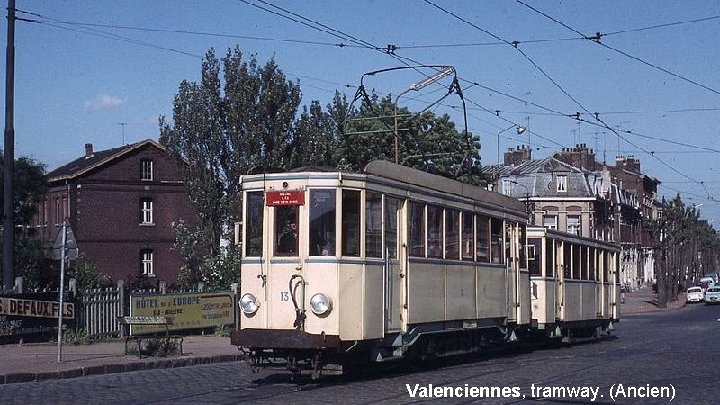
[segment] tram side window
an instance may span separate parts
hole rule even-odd
[[[504,259],[503,252],[504,254],[503,243],[503,220],[494,218],[491,218],[491,259],[493,263],[503,263]]]
[[[246,244],[246,256],[262,256],[263,246],[263,223],[264,209],[263,192],[247,192],[245,237],[244,240]]]
[[[545,277],[555,277],[555,257],[556,253],[555,248],[555,241],[551,239],[546,239],[545,246]]]
[[[525,267],[527,262],[527,250],[526,252],[527,247],[526,242],[527,244],[526,226],[523,224],[519,224],[520,234],[519,239],[520,237],[519,244],[519,257],[521,269]]]
[[[611,262],[610,256],[611,256],[610,252],[605,251],[602,253],[603,263],[603,282],[606,283],[610,283],[610,279],[609,278]]]
[[[336,252],[335,246],[336,240],[336,194],[335,190],[310,190],[310,198],[309,255],[314,256],[335,256]]]
[[[443,250],[442,251],[443,227],[443,209],[439,207],[428,204],[427,209],[428,212],[427,216],[428,238],[427,245],[428,243],[428,257],[438,258],[442,258]]]
[[[541,239],[529,239],[527,244],[528,266],[529,274],[532,276],[541,276],[541,265],[542,261],[541,248]]]
[[[594,248],[589,248],[589,279],[593,281],[597,280],[596,268],[597,254],[597,250]]]
[[[574,245],[572,247],[572,277],[570,278],[577,279],[581,279],[581,259],[580,250],[581,250],[580,246]]]
[[[474,243],[473,232],[473,214],[465,212],[463,212],[462,216],[461,245],[462,245],[462,260],[473,260]]]
[[[365,221],[366,226],[365,233],[365,241],[366,257],[382,258],[382,194],[370,192],[366,192],[366,198]]]
[[[410,237],[409,237],[411,246],[410,251],[410,255],[418,257],[425,257],[425,228],[424,205],[416,202],[410,202],[410,212],[409,227]]]
[[[460,212],[446,208],[445,213],[445,259],[458,260],[459,258],[459,236],[460,228],[459,230]]]
[[[564,279],[568,279],[572,278],[571,267],[572,269],[572,249],[570,244],[565,242],[561,242],[563,247],[563,263]]]
[[[342,255],[347,256],[360,256],[360,191],[343,190],[342,199],[342,230],[341,247]]]
[[[476,248],[476,261],[486,263],[490,261],[490,221],[488,217],[482,216],[477,216],[477,234],[476,239],[477,243]]]
[[[298,256],[298,242],[299,228],[298,217],[299,206],[279,206],[275,208],[275,255],[280,256]]]
[[[589,269],[590,269],[588,259],[588,247],[580,247],[581,259],[581,268],[582,272],[581,277],[584,280],[590,280]]]
[[[386,198],[385,203],[385,210],[384,214],[385,218],[385,246],[387,250],[389,258],[397,259],[398,239],[398,215],[401,204],[400,200],[393,198]]]

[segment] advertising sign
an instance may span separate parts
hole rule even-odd
[[[232,293],[178,293],[176,294],[147,294],[130,297],[130,316],[139,317],[151,317],[164,316],[169,319],[168,330],[211,328],[221,325],[234,325],[234,309]],[[163,325],[140,325],[131,327],[131,335],[139,334],[164,332],[167,328]]]
[[[57,330],[60,307],[57,293],[26,293],[0,297],[0,337],[45,333]],[[74,322],[76,309],[74,301],[69,302],[64,299],[63,310],[63,319],[66,321],[64,327],[69,323]]]

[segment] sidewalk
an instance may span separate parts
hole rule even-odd
[[[657,294],[652,292],[652,287],[645,287],[638,290],[631,292],[625,294],[625,303],[620,303],[620,310],[621,318],[625,315],[658,311],[674,310],[684,307],[686,304],[686,294],[683,292],[678,295],[678,301],[673,301],[668,303],[667,309],[662,309],[657,307]]]
[[[183,344],[183,354],[164,357],[146,357],[140,358],[136,355],[124,355],[125,340],[121,339],[84,345],[62,345],[62,362],[58,362],[58,351],[57,344],[37,343],[20,345],[16,344],[0,345],[0,384],[25,382],[63,378],[71,378],[97,374],[115,373],[148,369],[182,367],[203,364],[238,361],[245,357],[230,342],[230,337],[202,336],[185,336]]]

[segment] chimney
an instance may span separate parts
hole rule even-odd
[[[86,143],[85,146],[85,158],[88,159],[92,157],[93,157],[94,153],[93,152],[93,144],[91,143]]]

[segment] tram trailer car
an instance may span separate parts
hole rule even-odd
[[[515,198],[384,161],[373,161],[360,174],[308,169],[285,173],[242,176],[241,181],[243,196],[243,221],[237,236],[242,243],[240,298],[240,329],[232,331],[231,342],[245,350],[254,367],[284,364],[292,372],[310,371],[315,378],[322,373],[339,373],[347,365],[444,356],[481,351],[485,346],[537,335],[550,338],[569,338],[578,326],[585,332],[593,327],[609,328],[618,315],[612,288],[607,288],[607,311],[582,311],[581,316],[590,316],[586,325],[569,308],[577,289],[552,290],[564,294],[562,311],[537,319],[532,313],[557,302],[548,298],[549,281],[535,279],[532,288],[526,253],[527,207]],[[614,268],[604,280],[613,285]],[[559,282],[570,283],[570,278],[560,278]]]
[[[542,337],[560,337],[569,342],[585,338],[595,338],[599,329],[609,331],[614,329],[613,322],[619,320],[620,316],[618,303],[619,295],[618,281],[619,257],[620,248],[616,245],[608,242],[587,238],[542,227],[528,227],[527,234],[528,263],[531,290],[530,295],[532,316],[535,323],[533,332]]]

